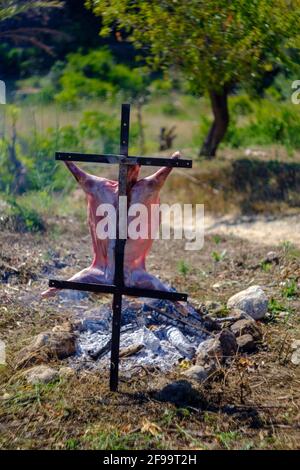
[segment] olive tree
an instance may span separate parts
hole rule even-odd
[[[266,72],[270,72],[275,66],[289,60],[288,48],[297,47],[297,36],[299,32],[300,0],[294,0],[134,0],[87,0],[85,5],[93,10],[96,15],[101,16],[102,27],[101,34],[106,35],[113,30],[126,31],[129,38],[137,48],[142,48],[150,63],[155,67],[176,65],[199,93],[205,92],[209,95],[214,119],[208,134],[199,153],[209,157],[214,157],[218,146],[225,134],[229,123],[228,94],[238,85],[244,85],[260,79]]]

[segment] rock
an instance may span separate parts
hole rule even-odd
[[[300,348],[298,349],[296,349],[292,354],[291,358],[291,362],[295,365],[299,365],[300,363]]]
[[[204,317],[203,324],[204,329],[205,329],[210,332],[214,331],[218,331],[221,329],[221,325],[213,318],[209,316],[211,315],[207,315]]]
[[[52,332],[65,332],[65,331],[69,332],[73,332],[73,325],[69,322],[68,321],[61,324],[62,325],[57,325],[52,328]]]
[[[39,364],[56,358],[63,359],[74,354],[76,350],[76,342],[75,344],[76,337],[73,333],[64,330],[62,331],[53,331],[41,333],[34,338],[29,345],[22,349],[18,354],[16,358],[17,366],[19,368],[34,364]]]
[[[4,393],[1,398],[3,400],[8,400],[13,396],[8,393]]]
[[[292,345],[291,343],[291,348],[293,351],[291,358],[291,362],[295,365],[299,365],[300,363],[300,340],[293,340]]]
[[[279,257],[277,253],[273,251],[269,251],[271,252],[268,252],[263,262],[268,263],[272,263],[279,264]]]
[[[37,384],[41,383],[45,384],[53,381],[58,379],[59,375],[57,371],[54,369],[44,365],[39,365],[27,370],[22,374],[26,379],[28,383],[33,384]]]
[[[250,334],[245,334],[241,336],[240,335],[237,339],[236,338],[239,351],[244,352],[253,352],[256,348],[255,342],[253,338]]]
[[[81,333],[86,330],[85,326],[84,325],[83,320],[75,319],[72,323],[73,332],[74,331]]]
[[[191,383],[186,380],[179,380],[166,385],[165,387],[155,394],[155,398],[160,401],[173,403],[177,406],[181,406],[181,407],[195,404],[199,405],[204,398],[192,387]]]
[[[278,313],[278,318],[284,319],[288,317],[290,314],[290,312],[284,311]]]
[[[64,366],[59,369],[59,377],[62,378],[69,378],[74,376],[75,374],[75,370],[73,368],[65,366]]]
[[[238,348],[236,338],[233,332],[228,329],[223,329],[219,335],[218,334],[218,338],[220,342],[222,350],[222,353],[224,357],[228,357],[234,355],[236,352]]]
[[[219,368],[220,364],[215,362],[211,360],[209,363],[204,364],[204,366],[203,366],[205,370],[207,375],[210,376],[212,374]]]
[[[230,309],[237,308],[242,310],[256,320],[263,318],[266,315],[268,306],[268,300],[264,292],[260,286],[252,286],[247,289],[239,292],[230,298],[227,303],[227,308]]]
[[[198,346],[196,353],[196,364],[201,365],[210,364],[212,361],[221,362],[223,358],[223,353],[220,340],[217,338],[211,338],[204,341]]]
[[[212,287],[214,290],[219,290],[222,286],[223,284],[219,282],[215,283],[212,285]]]
[[[266,157],[267,153],[264,151],[260,150],[256,150],[249,148],[247,148],[244,153],[245,153],[245,156],[250,157]]]
[[[245,312],[243,312],[243,310],[237,308],[233,308],[227,315],[233,318],[237,321],[244,318],[245,316]]]
[[[195,380],[199,382],[203,382],[208,378],[208,374],[206,370],[203,366],[198,365],[194,365],[181,374],[190,379]]]
[[[294,350],[300,349],[300,340],[293,340],[291,344],[291,349]]]
[[[92,332],[95,332],[109,330],[111,321],[111,313],[109,309],[105,309],[107,310],[101,312],[101,318],[99,318],[99,313],[98,309],[93,309],[87,312],[86,312],[82,321],[82,327],[81,325],[82,330],[88,330]]]
[[[262,331],[253,319],[243,319],[234,323],[230,328],[234,335],[238,337],[246,334],[250,334],[253,338],[256,342],[257,341],[261,340],[262,336]]]

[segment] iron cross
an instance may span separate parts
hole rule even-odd
[[[131,287],[124,286],[124,257],[126,238],[120,237],[119,228],[125,219],[124,215],[127,215],[127,207],[120,206],[120,197],[126,196],[127,178],[127,171],[128,165],[160,166],[190,168],[192,167],[192,160],[173,160],[166,158],[152,157],[128,156],[129,137],[130,115],[130,104],[123,104],[121,114],[120,145],[120,151],[119,155],[110,154],[103,155],[56,152],[55,156],[56,160],[113,164],[119,164],[119,175],[118,179],[119,185],[118,193],[119,199],[117,214],[117,229],[115,249],[115,266],[114,285],[109,285],[49,279],[49,287],[55,287],[61,289],[69,289],[87,291],[92,292],[113,294],[113,301],[112,306],[113,312],[110,367],[110,387],[111,391],[117,391],[118,387],[119,355],[120,336],[122,305],[122,296],[144,297],[169,300],[172,301],[187,301],[187,294],[181,293]],[[121,212],[126,210],[126,214]]]

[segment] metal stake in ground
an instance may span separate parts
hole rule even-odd
[[[128,156],[129,127],[130,119],[130,104],[122,104],[120,142],[120,155],[102,155],[56,152],[56,160],[68,161],[95,162],[111,164],[119,164],[119,193],[117,217],[117,234],[115,248],[115,268],[114,285],[109,285],[58,280],[49,279],[49,287],[55,287],[61,289],[70,289],[101,293],[108,293],[113,294],[113,315],[112,330],[111,355],[110,389],[115,392],[118,388],[119,351],[120,337],[120,330],[122,306],[122,296],[144,297],[174,301],[187,301],[187,294],[132,287],[126,287],[124,284],[124,256],[127,233],[126,219],[127,213],[127,206],[120,203],[121,197],[126,196],[127,180],[127,171],[128,165],[163,166],[171,167],[192,168],[192,160],[171,160],[167,158],[151,157]]]
[[[127,234],[127,224],[124,228],[125,215],[127,215],[127,203],[125,207],[120,205],[120,197],[127,196],[126,190],[127,186],[127,165],[123,163],[119,163],[119,170],[118,202],[116,235],[115,256],[115,268],[114,281],[117,291],[113,296],[113,309],[112,332],[111,358],[110,377],[110,390],[116,391],[118,386],[119,353],[120,337],[120,333],[122,306],[122,291],[124,287],[124,256],[126,239],[120,237],[120,231],[124,234],[125,230]],[[121,118],[120,141],[120,154],[128,157],[128,149],[130,117],[130,104],[122,104]],[[126,214],[120,212],[126,212]]]

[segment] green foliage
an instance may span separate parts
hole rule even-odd
[[[79,52],[73,53],[68,55],[67,62],[61,73],[59,80],[58,92],[55,95],[55,99],[62,104],[66,103],[76,105],[81,99],[108,98],[112,98],[121,93],[124,98],[135,98],[144,92],[147,86],[147,77],[142,69],[131,69],[125,65],[117,63],[111,53],[106,47],[100,49],[92,50],[85,54]]]
[[[178,270],[181,275],[186,276],[190,270],[190,266],[183,260],[180,260],[178,263]]]
[[[250,115],[253,111],[253,105],[249,97],[248,97],[244,95],[234,96],[230,101],[230,109],[231,115],[237,118],[239,116],[246,116]]]
[[[179,69],[189,83],[189,89],[196,94],[208,93],[212,101],[214,116],[219,115],[211,134],[208,134],[208,121],[203,124],[208,138],[201,150],[201,154],[211,157],[215,155],[216,149],[223,137],[227,127],[226,96],[238,85],[249,91],[263,87],[266,75],[273,76],[286,64],[291,68],[294,63],[291,57],[291,49],[295,56],[300,47],[299,30],[300,0],[286,3],[286,0],[256,0],[252,2],[245,0],[212,0],[208,2],[204,0],[167,0],[139,1],[123,0],[86,0],[86,4],[97,16],[101,16],[101,34],[105,36],[115,29],[126,31],[134,46],[147,51],[147,62],[154,68]],[[298,142],[297,133],[290,134],[287,126],[282,129],[282,122],[269,117],[269,123],[263,115],[263,122],[267,124],[267,132],[275,136],[278,142],[293,146]],[[244,137],[238,133],[233,124],[228,134],[231,145],[235,147],[239,146]],[[249,113],[244,104],[240,103],[243,112]],[[250,134],[256,137],[256,130],[254,125]]]
[[[298,287],[297,283],[295,279],[289,279],[282,289],[282,296],[289,298],[294,297],[298,295]]]
[[[227,253],[227,250],[224,250],[220,253],[216,251],[212,251],[211,255],[214,261],[217,262],[223,261]]]
[[[10,170],[8,158],[9,143],[8,139],[4,138],[0,139],[0,190],[5,191],[9,191],[9,189],[13,182],[13,174]]]
[[[97,432],[93,431],[89,432],[87,431],[84,437],[84,441],[86,441],[91,449],[96,450],[121,450],[140,449],[144,449],[153,448],[154,444],[156,448],[160,448],[161,441],[164,439],[160,436],[153,436],[149,433],[134,432],[127,434],[121,432],[117,430],[105,431],[102,430]]]
[[[126,29],[133,44],[138,48],[146,47],[150,54],[149,59],[153,66],[178,64],[195,89],[199,91],[206,89],[217,91],[233,84],[244,82],[248,87],[251,81],[255,81],[267,72],[271,72],[278,62],[289,61],[288,46],[298,47],[300,0],[295,0],[287,5],[285,0],[256,0],[252,2],[245,0],[212,0],[208,2],[203,0],[190,0],[187,5],[185,0],[148,1],[140,0],[133,2],[129,0],[87,0],[86,5],[102,18],[102,35],[108,35],[112,28]]]
[[[219,235],[215,235],[212,237],[215,244],[218,245],[221,241],[221,237]]]
[[[54,161],[54,155],[56,150],[63,149],[67,149],[71,151],[81,151],[81,145],[76,127],[71,126],[64,126],[59,129],[49,128],[46,133],[40,134],[37,133],[27,139],[27,144],[26,155],[23,159],[28,172],[28,189],[37,190],[47,188],[54,190],[62,190],[66,187],[65,171],[62,165]]]
[[[95,111],[86,111],[83,115],[83,117],[80,122],[78,130],[83,139],[94,142],[94,150],[99,147],[103,153],[111,153],[116,152],[119,140],[119,122],[117,119],[103,113]],[[136,132],[134,132],[134,139],[136,136]]]
[[[45,226],[42,219],[38,213],[34,209],[30,208],[23,204],[19,202],[13,197],[7,198],[8,206],[2,219],[3,225],[8,228],[11,228],[17,231],[22,232],[37,232],[45,230]]]
[[[169,79],[166,78],[162,79],[156,79],[151,82],[150,88],[153,96],[156,96],[169,95],[173,87],[172,81]]]
[[[43,133],[34,132],[28,136],[19,136],[19,142],[16,147],[17,156],[26,169],[26,191],[37,191],[41,190],[56,191],[67,190],[75,184],[73,178],[66,179],[66,170],[62,162],[55,162],[54,157],[55,152],[59,150],[65,150],[90,153],[119,153],[119,119],[111,115],[96,111],[85,111],[77,126],[66,125],[59,128],[49,128]],[[0,191],[10,193],[14,181],[15,173],[9,158],[9,139],[1,139],[0,144]],[[135,145],[138,135],[138,127],[136,123],[131,126],[130,144]]]
[[[271,298],[268,304],[268,310],[270,314],[271,312],[271,319],[275,319],[276,315],[281,312],[286,311],[289,309],[275,299],[273,298]]]
[[[261,267],[263,271],[267,273],[271,271],[272,267],[272,263],[267,261],[263,261],[261,264]]]
[[[287,240],[283,241],[285,242],[282,242],[281,246],[285,255],[292,259],[296,259],[300,258],[300,250],[291,242]]]
[[[291,250],[294,248],[294,244],[288,240],[286,240],[281,243],[281,246],[285,253],[286,254]]]
[[[239,432],[235,431],[230,431],[228,432],[222,432],[219,434],[217,436],[224,448],[228,450],[234,448],[234,445],[236,442],[240,437],[240,436]]]
[[[80,441],[79,440],[74,438],[71,438],[66,441],[65,446],[67,450],[74,450],[78,449],[79,445],[80,445]]]
[[[284,255],[292,259],[298,259],[300,256],[300,250],[294,244],[287,240],[282,242],[281,246],[284,252]]]
[[[280,103],[264,99],[257,101],[252,101],[244,95],[230,98],[231,121],[223,142],[224,146],[229,146],[233,148],[245,147],[253,145],[271,145],[275,144],[285,146],[288,150],[300,149],[300,113],[298,107],[288,103]],[[211,124],[211,120],[206,116],[202,116],[200,124],[200,137],[203,138],[207,133]]]
[[[288,100],[290,100],[291,96],[291,84],[293,81],[295,76],[299,76],[297,72],[295,75],[295,71],[285,71],[285,73],[279,73],[273,81],[271,86],[267,88],[264,95],[268,98],[274,101],[282,102]],[[299,63],[299,59],[295,62]]]
[[[118,153],[119,139],[119,128],[120,124],[118,118],[98,111],[85,111],[77,129],[82,141],[87,142],[88,150],[106,153]],[[130,144],[135,145],[138,135],[138,128],[137,124],[132,124],[130,131]]]
[[[181,113],[181,111],[177,104],[176,104],[172,101],[168,101],[167,103],[163,104],[162,109],[163,114],[167,115],[168,116],[173,116],[180,115]]]
[[[0,0],[0,22],[8,20],[14,18],[19,15],[24,14],[30,11],[33,11],[37,9],[46,8],[51,8],[55,7],[57,8],[62,6],[62,2],[53,0],[43,0],[45,1],[37,0],[26,1],[24,0]]]

